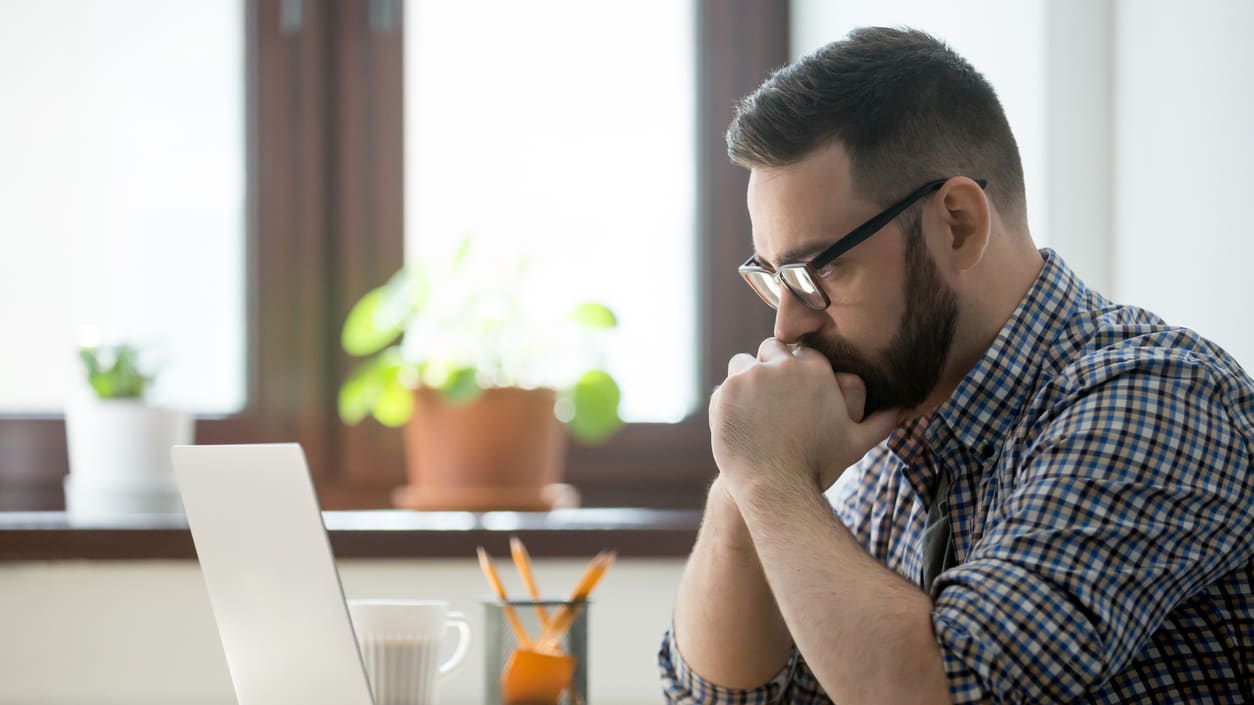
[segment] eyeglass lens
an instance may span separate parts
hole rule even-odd
[[[818,310],[824,309],[827,305],[822,292],[804,267],[784,267],[776,274],[764,271],[746,272],[746,278],[751,285],[768,304],[774,308],[778,308],[783,291],[780,280],[808,307]]]
[[[817,284],[811,277],[808,269],[802,265],[794,267],[784,267],[780,269],[779,273],[785,284],[806,306],[818,310],[826,308],[827,302]]]

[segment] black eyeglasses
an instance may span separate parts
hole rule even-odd
[[[830,306],[831,301],[826,291],[820,286],[818,270],[867,239],[885,226],[912,204],[938,190],[950,179],[946,178],[929,182],[859,226],[813,258],[806,262],[781,265],[776,271],[760,265],[752,256],[738,268],[739,273],[760,297],[773,308],[778,308],[782,294],[785,288],[809,308],[818,311],[824,310]],[[982,190],[988,183],[983,179],[975,179]]]

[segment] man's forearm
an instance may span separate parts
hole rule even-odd
[[[926,594],[869,556],[833,514],[818,487],[748,488],[737,499],[780,610],[796,644],[821,685],[836,703],[950,703],[948,685],[931,621],[931,600]]]
[[[771,593],[746,528],[731,497],[717,480],[711,488],[702,528],[681,580],[675,608],[675,636],[680,652],[691,669],[708,681],[730,688],[752,688],[762,685],[782,669],[791,651],[791,639]]]

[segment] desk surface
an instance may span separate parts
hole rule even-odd
[[[700,511],[627,508],[585,508],[538,512],[421,512],[400,510],[336,511],[322,513],[336,558],[433,558],[473,556],[476,545],[507,556],[509,536],[521,536],[535,557],[587,557],[606,547],[616,549],[622,557],[682,557],[688,555],[700,522]],[[63,512],[0,512],[0,562],[43,560],[84,560],[195,559],[194,548],[184,515],[136,515],[96,521],[74,521]]]

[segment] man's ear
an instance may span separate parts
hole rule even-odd
[[[979,184],[967,177],[956,177],[949,180],[938,192],[937,199],[943,209],[941,213],[944,236],[947,240],[936,254],[949,259],[950,266],[957,271],[965,271],[975,266],[982,258],[989,242],[991,231],[991,217],[988,199]]]

